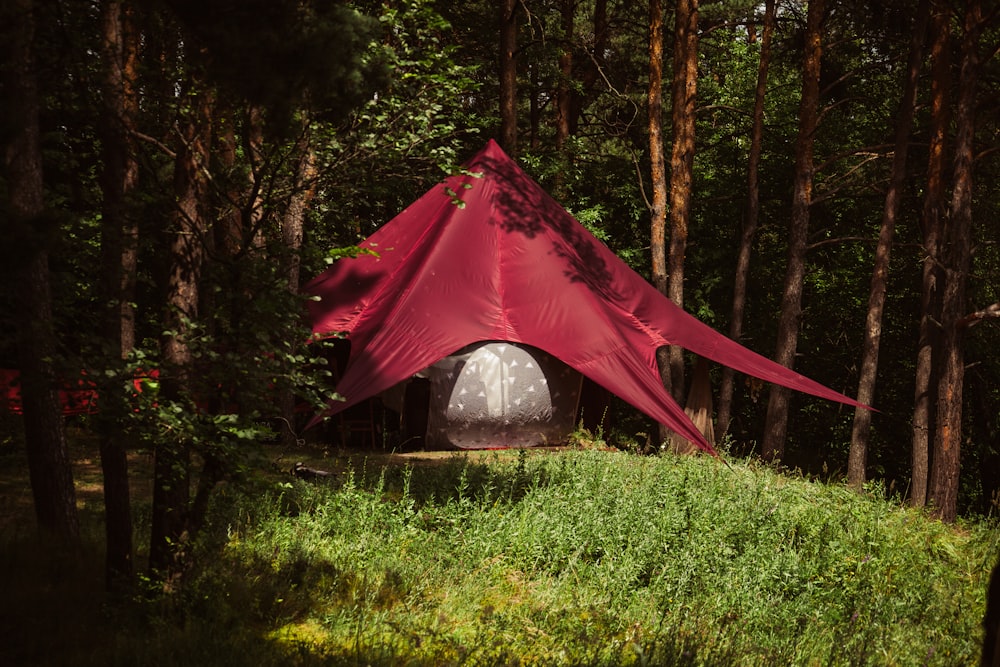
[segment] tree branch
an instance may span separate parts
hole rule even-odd
[[[985,319],[993,319],[1000,318],[1000,302],[990,305],[983,309],[969,314],[959,320],[955,325],[959,328],[969,328],[977,324]]]
[[[172,159],[176,159],[176,152],[159,140],[151,136],[135,130],[131,130],[131,134],[136,138],[151,144],[157,147],[166,155]]]
[[[863,236],[844,236],[825,239],[807,245],[807,251],[811,251],[824,246],[852,242],[876,244],[879,238]],[[893,248],[923,248],[922,244],[918,243],[894,243]]]

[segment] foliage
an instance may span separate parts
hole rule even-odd
[[[358,107],[344,123],[320,125],[315,128],[318,159],[321,167],[318,177],[319,194],[313,214],[314,224],[307,230],[307,244],[312,250],[355,245],[400,211],[429,186],[457,168],[473,146],[478,147],[484,119],[474,102],[480,85],[475,77],[482,64],[460,62],[451,24],[429,0],[411,0],[405,3],[363,3],[382,25],[382,40],[378,46],[394,76],[388,85]],[[312,263],[306,265],[317,272],[322,267]]]
[[[249,255],[242,263],[238,290],[226,280],[224,271],[204,283],[211,287],[217,299],[209,316],[201,321],[185,321],[185,339],[190,348],[195,371],[181,396],[169,397],[159,389],[162,381],[174,371],[160,360],[156,341],[147,341],[132,351],[126,363],[93,370],[92,375],[100,378],[101,418],[117,418],[120,430],[138,444],[151,448],[159,445],[193,443],[197,452],[227,463],[231,473],[238,469],[250,443],[273,438],[285,426],[297,433],[305,423],[286,424],[279,397],[284,392],[291,392],[302,409],[298,416],[311,415],[335,396],[326,359],[327,343],[312,340],[304,312],[305,297],[269,287],[281,279],[280,263],[258,260]]]
[[[228,0],[167,0],[166,4],[182,24],[191,46],[192,60],[205,68],[211,77],[237,98],[268,108],[276,117],[287,118],[305,104],[325,117],[338,120],[366,99],[389,78],[389,64],[381,49],[369,47],[378,43],[378,22],[346,3],[302,2],[295,0],[253,0],[234,3]]]
[[[15,657],[34,650],[40,664],[252,664],[269,665],[425,664],[928,665],[972,664],[978,656],[987,575],[1000,547],[1000,533],[993,522],[967,522],[952,528],[873,493],[863,497],[837,484],[822,484],[735,462],[729,467],[709,458],[640,457],[594,449],[552,453],[497,454],[386,468],[356,458],[333,484],[276,481],[226,489],[216,500],[192,583],[177,594],[114,603],[102,614],[86,615],[96,599],[80,594],[56,616],[68,622],[13,634],[3,649]],[[31,562],[31,547],[5,533],[3,571],[20,581],[45,562]],[[44,612],[47,595],[29,597],[30,588],[8,585],[8,607],[24,622]],[[104,627],[115,627],[114,641],[96,641]]]

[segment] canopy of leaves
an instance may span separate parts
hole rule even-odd
[[[212,78],[247,101],[286,114],[306,104],[331,120],[339,120],[386,82],[389,75],[387,53],[370,45],[378,43],[381,27],[377,18],[363,14],[348,4],[337,2],[286,0],[164,0],[177,16],[191,42],[184,47],[198,63],[200,59]]]

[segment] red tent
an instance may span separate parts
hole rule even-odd
[[[672,303],[601,243],[516,165],[493,140],[466,164],[466,171],[431,189],[361,244],[378,254],[339,260],[305,287],[305,291],[320,298],[310,304],[313,330],[318,335],[346,332],[351,343],[350,357],[337,388],[347,401],[331,403],[327,417],[375,395],[476,341],[505,341],[537,346],[710,453],[713,449],[661,384],[655,354],[658,347],[674,344],[755,377],[827,399],[857,406],[857,402],[747,349],[705,325]]]

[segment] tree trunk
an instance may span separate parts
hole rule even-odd
[[[992,569],[986,593],[986,607],[983,620],[984,635],[982,652],[980,662],[980,667],[998,667],[1000,663],[1000,561],[997,561]]]
[[[610,28],[607,12],[607,0],[595,0],[592,17],[593,41],[589,48],[590,58],[580,64],[580,73],[579,78],[583,94],[575,94],[570,125],[571,134],[576,134],[580,117],[586,101],[586,94],[592,94],[599,79],[609,36]]]
[[[601,74],[600,70],[607,44],[609,29],[607,14],[607,0],[595,0],[592,15],[592,41],[588,42],[586,36],[582,46],[576,36],[575,19],[579,4],[578,0],[562,0],[563,33],[564,43],[560,61],[561,85],[558,94],[558,116],[556,144],[560,149],[568,138],[576,135],[583,110],[594,94],[595,86]],[[581,58],[574,57],[574,50],[579,50],[585,45],[589,57]]]
[[[303,120],[302,134],[297,147],[299,157],[295,172],[295,181],[293,185],[293,192],[286,213],[282,222],[282,241],[289,254],[286,272],[288,289],[293,293],[298,293],[299,288],[301,260],[300,253],[302,243],[305,217],[316,191],[315,179],[316,175],[315,153],[312,147],[308,120]]]
[[[31,0],[17,0],[3,11],[11,20],[6,27],[8,61],[2,71],[8,127],[3,153],[9,215],[5,225],[24,227],[18,236],[30,238],[32,247],[23,247],[24,256],[15,269],[15,318],[26,448],[36,516],[41,530],[74,547],[79,544],[79,525],[75,492],[53,362],[57,348],[53,318],[45,224],[51,224],[45,217],[39,120],[40,102],[34,54],[34,8]]]
[[[948,100],[951,81],[949,10],[941,4],[934,3],[931,19],[931,33],[933,37],[931,52],[932,67],[930,116],[931,120],[927,181],[922,214],[924,257],[922,271],[922,290],[912,426],[912,476],[910,502],[914,507],[923,507],[927,501],[931,435],[933,426],[931,406],[936,403],[935,368],[940,336],[936,323],[941,321],[940,302],[943,279],[940,269],[940,241],[944,207],[944,178],[946,163],[946,140],[950,119]]]
[[[242,157],[246,170],[246,180],[242,182],[238,177],[229,179],[223,207],[213,227],[213,242],[216,249],[228,261],[235,261],[262,248],[265,244],[262,226],[265,172],[262,150],[264,140],[263,117],[259,106],[251,104],[241,110],[229,105],[222,109],[223,99],[214,111],[215,125],[213,141],[217,163],[223,172],[232,172],[240,168],[238,162]],[[237,129],[242,129],[241,135],[237,136]]]
[[[213,97],[203,90],[191,95],[192,110],[184,120],[175,159],[174,186],[177,207],[173,216],[174,237],[170,251],[171,270],[168,278],[165,329],[168,333],[163,342],[164,373],[161,382],[163,397],[169,401],[189,401],[194,371],[192,356],[187,336],[190,332],[189,323],[198,317],[199,284],[207,227],[202,208],[207,188],[203,171],[208,165]],[[150,569],[167,578],[176,573],[185,543],[190,499],[190,444],[180,437],[176,439],[166,438],[154,450],[154,477]]]
[[[729,330],[729,338],[739,341],[742,335],[750,261],[754,237],[759,223],[759,170],[763,141],[764,109],[768,72],[771,55],[771,45],[774,29],[776,0],[766,0],[763,31],[755,94],[748,164],[747,181],[748,191],[746,215],[741,235],[734,280],[734,288]],[[723,367],[717,422],[718,438],[724,438],[729,429],[734,383],[734,370],[728,367]]]
[[[663,15],[661,0],[649,0],[649,7],[649,76],[647,97],[651,184],[652,190],[651,213],[651,275],[653,284],[664,296],[668,295],[668,285],[666,251],[666,212],[667,192],[666,167],[662,135]],[[671,380],[667,349],[659,349],[657,355],[661,379],[669,392]],[[660,441],[666,441],[670,436],[670,430],[660,424]]]
[[[247,232],[244,225],[244,214],[245,202],[253,196],[253,181],[242,185],[237,178],[227,179],[228,186],[223,195],[225,199],[213,227],[212,242],[216,251],[225,262],[235,261],[247,248]],[[216,109],[217,125],[215,134],[216,156],[220,171],[232,173],[237,169],[238,153],[239,148],[236,133],[238,112],[228,105],[223,109]]]
[[[499,92],[501,121],[500,144],[509,155],[516,156],[517,150],[517,0],[500,0],[500,41],[499,74],[500,88]]]
[[[293,294],[298,294],[300,280],[301,250],[305,217],[316,191],[315,179],[316,175],[315,153],[311,144],[309,121],[307,117],[302,121],[302,131],[297,149],[299,157],[295,172],[295,181],[293,185],[293,193],[282,223],[282,239],[287,255],[287,288]],[[295,396],[289,386],[280,391],[279,399],[285,424],[281,434],[284,446],[293,446],[297,443],[298,435],[295,426]]]
[[[808,7],[806,39],[803,67],[802,90],[799,111],[799,125],[796,148],[793,198],[790,223],[788,261],[784,282],[775,358],[777,362],[789,368],[794,366],[801,315],[813,173],[813,145],[818,116],[819,85],[822,51],[822,23],[824,12],[824,0],[810,0]],[[788,388],[772,385],[770,393],[762,445],[762,456],[767,460],[779,460],[783,457],[787,432],[790,392]]]
[[[670,164],[670,246],[668,256],[669,298],[681,308],[684,303],[684,278],[685,258],[691,207],[695,142],[697,74],[698,0],[677,0],[676,7],[672,94],[672,148]],[[669,359],[672,394],[677,401],[683,400],[684,386],[684,362],[683,349],[676,345],[669,348]]]
[[[250,166],[248,187],[249,191],[242,208],[240,225],[243,232],[243,246],[245,251],[254,252],[264,247],[265,243],[263,226],[264,218],[264,202],[263,183],[266,178],[262,173],[265,160],[263,156],[264,136],[264,121],[262,109],[256,105],[249,105],[246,115],[244,138],[244,151],[249,160]]]
[[[712,416],[712,394],[708,360],[703,357],[698,357],[692,369],[692,380],[684,410],[686,414],[694,425],[711,445],[716,443]],[[673,432],[669,441],[670,450],[677,454],[692,454],[698,451],[697,447],[685,438]]]
[[[942,334],[940,375],[938,379],[936,424],[929,496],[936,515],[945,522],[952,522],[956,519],[960,466],[964,379],[963,320],[966,314],[966,293],[971,262],[975,101],[979,70],[978,44],[982,23],[982,12],[979,0],[969,0],[965,12],[955,122],[955,151],[952,194],[949,219],[944,237],[946,245],[943,255],[945,274],[941,316]]]
[[[540,94],[539,64],[531,61],[527,66],[530,79],[529,108],[529,144],[532,150],[536,150],[539,146],[541,142],[540,130],[541,124],[541,106],[538,99]]]
[[[556,148],[561,151],[570,135],[570,130],[573,101],[573,38],[575,19],[575,8],[576,0],[561,0],[562,30],[563,44],[559,59],[559,65],[560,75],[556,95],[556,129],[555,140]]]
[[[857,400],[867,406],[873,403],[876,382],[883,313],[885,304],[889,264],[895,225],[906,177],[906,164],[910,132],[913,121],[918,79],[921,68],[929,5],[929,0],[922,0],[918,8],[909,54],[905,84],[897,117],[895,144],[889,184],[886,195],[871,281]],[[866,480],[866,465],[872,414],[870,410],[859,407],[855,409],[848,465],[848,484],[859,491]]]
[[[104,85],[101,135],[104,169],[102,181],[102,259],[104,272],[102,289],[108,308],[105,319],[108,364],[120,371],[124,369],[124,361],[134,346],[135,328],[134,302],[136,285],[138,226],[128,209],[128,199],[138,183],[138,168],[132,136],[137,108],[135,89],[137,61],[136,41],[131,22],[131,8],[119,0],[112,0],[102,4]],[[132,525],[126,443],[122,441],[124,428],[119,414],[106,404],[99,418],[100,450],[104,487],[106,543],[106,580],[109,591],[129,580],[133,574]]]

